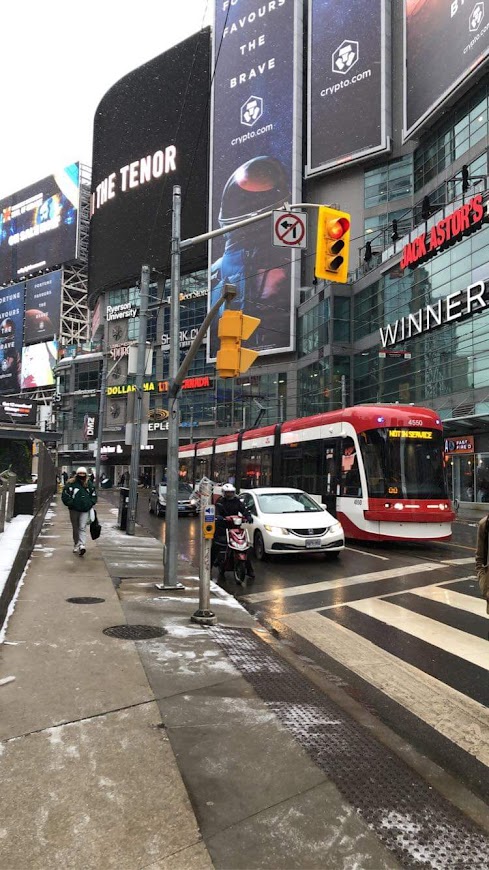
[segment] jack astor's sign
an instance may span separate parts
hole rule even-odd
[[[429,232],[422,233],[415,239],[404,246],[400,267],[403,269],[407,267],[413,269],[425,261],[481,227],[487,214],[487,205],[484,209],[483,196],[479,194],[470,199],[470,201],[436,223]]]
[[[380,329],[380,338],[382,347],[384,348],[415,337],[423,333],[429,332],[436,328],[452,322],[461,321],[475,313],[489,308],[489,282],[479,281],[459,291],[454,292],[443,298],[437,300],[414,313],[402,318]]]

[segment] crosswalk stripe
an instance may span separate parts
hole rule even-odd
[[[489,709],[471,698],[377,646],[357,633],[333,621],[326,621],[318,612],[303,612],[286,615],[281,621],[294,632],[340,663],[439,732],[448,739],[489,767]]]
[[[486,603],[482,598],[479,600],[470,596],[452,590],[443,585],[439,586],[417,587],[410,590],[412,594],[433,600],[470,613],[479,616],[486,616]]]
[[[374,581],[378,581],[432,571],[440,570],[440,563],[428,562],[405,567],[387,569],[379,572],[372,572],[349,578],[342,578],[285,588],[272,588],[265,592],[252,594],[245,597],[248,602],[256,603],[273,599],[281,600],[284,598],[309,594],[362,584]]]
[[[452,627],[447,626],[430,618],[398,606],[392,603],[395,599],[387,601],[375,598],[361,601],[349,602],[349,607],[405,632],[412,636],[436,646],[440,649],[484,669],[489,671],[489,652],[487,639],[478,638]]]

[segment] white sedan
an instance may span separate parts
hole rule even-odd
[[[336,555],[345,547],[343,527],[324,507],[302,490],[286,487],[265,487],[251,490],[241,490],[239,496],[253,516],[253,524],[246,524],[252,541],[255,555],[258,560],[263,560],[270,554],[289,554],[301,552],[318,552]]]

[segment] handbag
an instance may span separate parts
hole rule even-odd
[[[90,523],[90,534],[93,541],[99,538],[101,533],[101,526],[98,520],[96,512],[93,508],[94,519]]]

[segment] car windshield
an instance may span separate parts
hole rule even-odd
[[[310,496],[303,492],[283,492],[281,493],[271,493],[263,494],[258,496],[258,503],[260,508],[263,513],[274,514],[315,512],[323,510]]]

